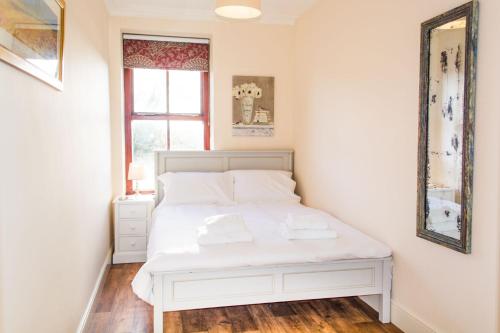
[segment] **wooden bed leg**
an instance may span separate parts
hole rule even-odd
[[[153,280],[154,304],[154,333],[163,333],[163,280],[161,275],[154,275]]]
[[[379,320],[383,323],[390,323],[391,319],[391,299],[392,277],[392,259],[386,259],[383,263],[383,290],[379,302]]]

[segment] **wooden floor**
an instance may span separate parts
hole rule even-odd
[[[376,333],[374,332],[389,333],[403,332],[391,324],[387,325],[382,324],[377,320],[376,313],[356,298],[339,298],[333,299],[254,305],[185,311],[164,313],[165,332],[272,332],[280,333],[289,332]],[[153,311],[152,306],[138,299],[132,291],[130,284],[141,264],[112,265],[108,272],[103,286],[98,296],[87,323],[86,333],[146,333],[153,332]]]

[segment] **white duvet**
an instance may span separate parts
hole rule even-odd
[[[148,247],[147,261],[138,272],[132,283],[132,287],[137,296],[152,304],[152,272],[163,272],[205,270],[219,270],[242,267],[324,262],[338,260],[365,258],[383,258],[391,255],[391,250],[386,246],[323,212],[294,203],[272,204],[243,204],[232,206],[200,205],[179,205],[175,206],[159,205],[154,212]],[[230,214],[239,212],[244,218],[247,226],[253,236],[253,242],[202,246],[197,243],[197,229],[207,217],[220,214]],[[296,214],[319,214],[327,220],[331,228],[337,232],[338,237],[334,239],[314,240],[287,240],[280,234],[279,224],[285,222],[289,213]]]

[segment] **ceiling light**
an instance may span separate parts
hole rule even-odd
[[[261,0],[216,0],[216,4],[215,13],[220,16],[228,18],[237,19],[252,19],[261,16]]]

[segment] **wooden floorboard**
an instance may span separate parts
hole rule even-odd
[[[383,324],[379,322],[377,312],[356,297],[343,298],[251,305],[171,312],[164,313],[164,332],[171,333],[231,333],[250,332],[273,333],[305,332],[316,333],[322,332],[333,333],[403,333],[397,327],[391,324]],[[85,333],[153,333],[153,310],[151,306],[136,297],[129,285],[142,264],[123,264],[121,265],[112,265],[108,271],[86,325]]]

